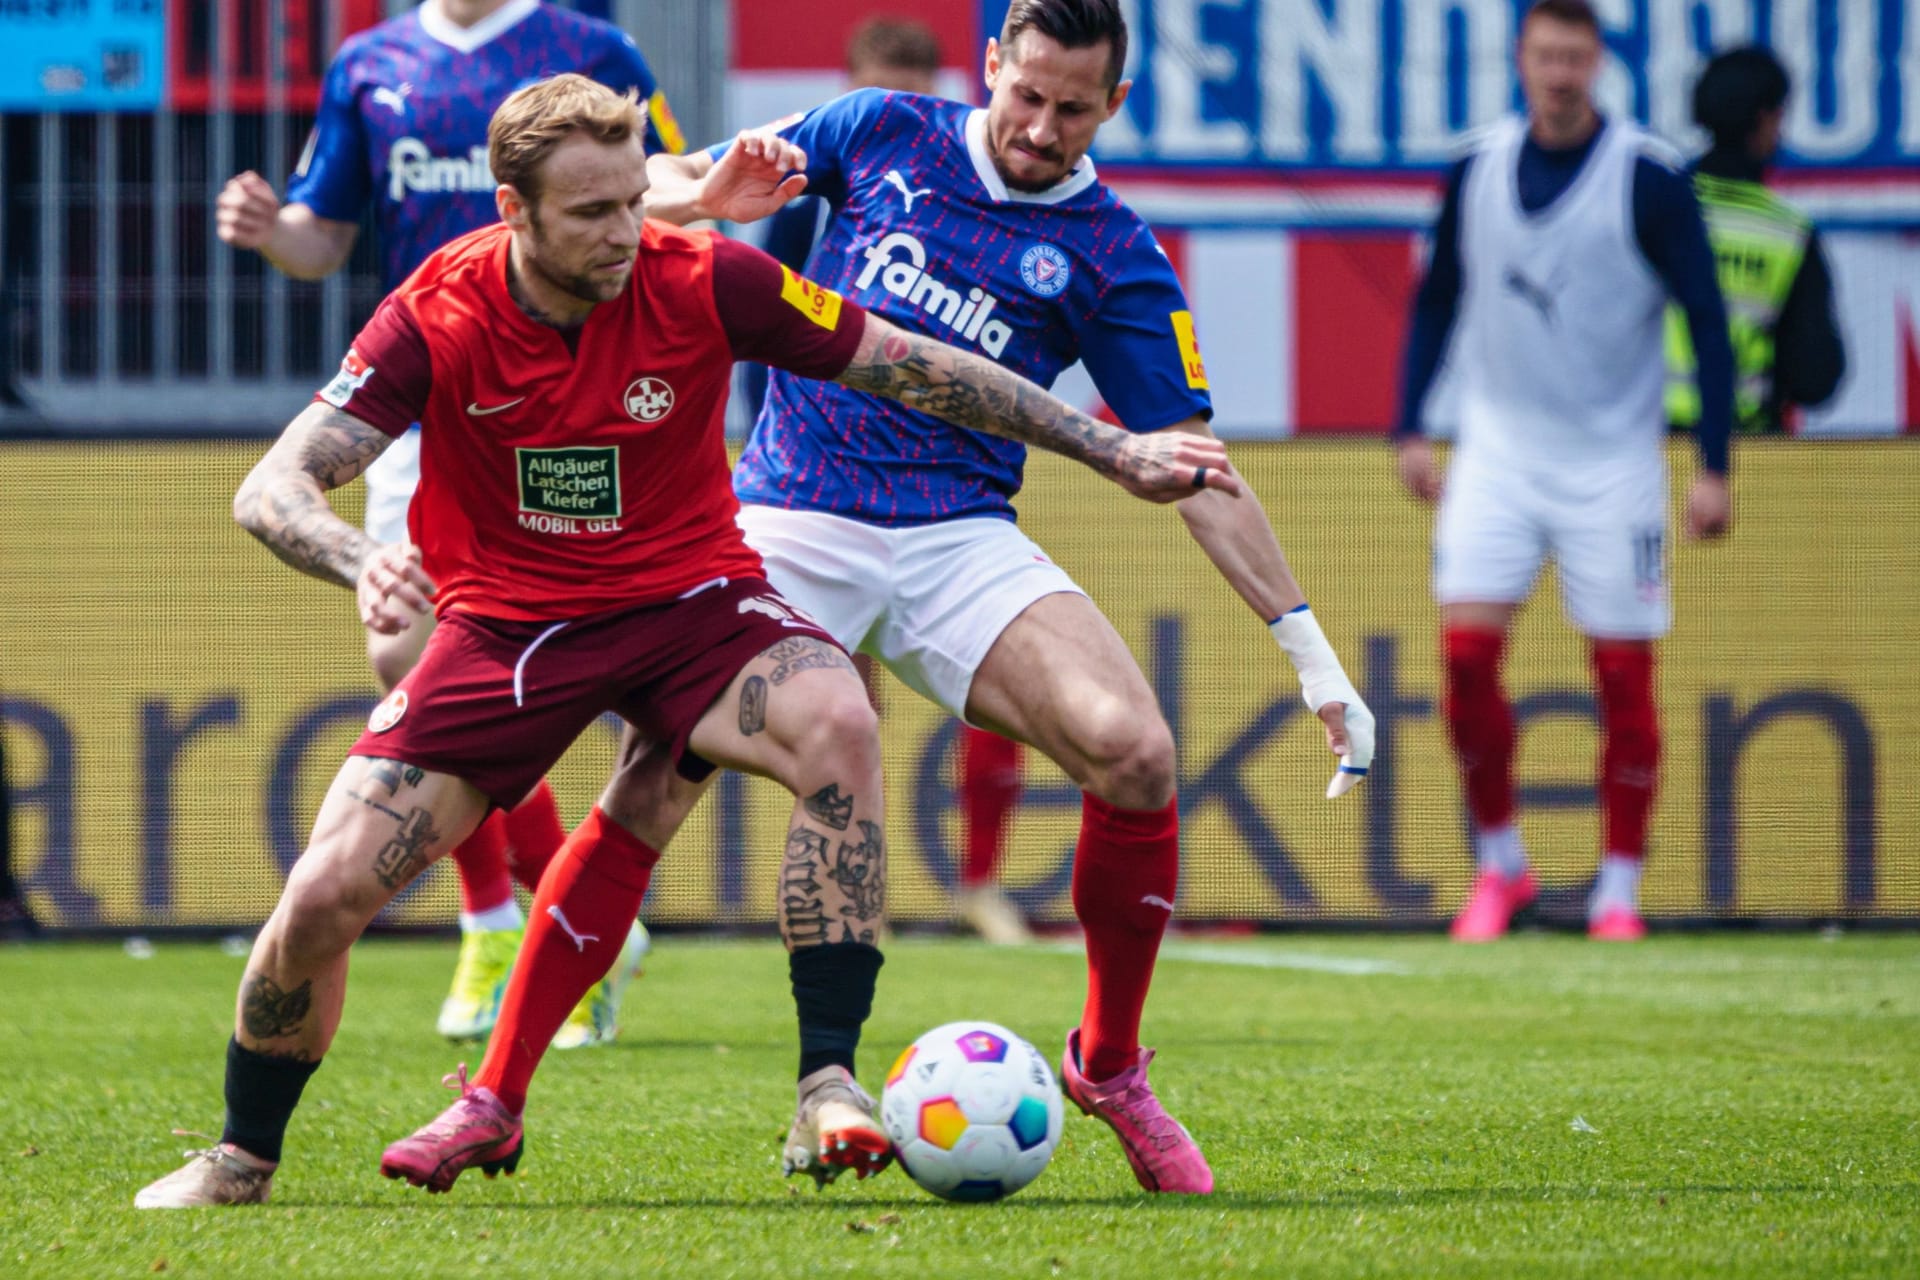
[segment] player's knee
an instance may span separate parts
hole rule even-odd
[[[1173,797],[1177,783],[1177,758],[1170,728],[1157,713],[1144,717],[1129,715],[1112,718],[1097,727],[1093,747],[1098,767],[1089,790],[1111,804],[1124,809],[1146,810],[1163,808]]]
[[[321,872],[302,872],[299,868],[288,880],[276,918],[277,949],[284,958],[295,963],[316,964],[344,952],[358,937],[368,919],[379,909],[362,887],[353,885],[347,876]]]
[[[822,694],[810,704],[789,746],[803,771],[859,776],[879,770],[878,719],[860,684],[848,680],[846,688]]]

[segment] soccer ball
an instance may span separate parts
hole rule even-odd
[[[922,1035],[900,1055],[889,1072],[880,1113],[903,1169],[925,1190],[949,1200],[990,1201],[1009,1195],[1033,1181],[1044,1170],[1062,1134],[1062,1097],[1046,1058],[1032,1045],[1001,1025],[970,1020],[946,1024]]]

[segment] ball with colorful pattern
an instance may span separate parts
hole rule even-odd
[[[1062,1133],[1062,1097],[1047,1060],[1034,1046],[1000,1025],[971,1021],[946,1024],[922,1035],[898,1057],[887,1077],[880,1114],[902,1167],[923,1189],[949,1200],[986,1201],[999,1199],[1029,1184],[1044,1170]]]

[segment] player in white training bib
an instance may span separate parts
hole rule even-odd
[[[1539,0],[1523,20],[1517,62],[1530,114],[1495,125],[1450,177],[1429,271],[1415,302],[1398,434],[1401,478],[1418,497],[1440,500],[1434,536],[1434,591],[1445,615],[1446,719],[1464,776],[1480,874],[1452,933],[1462,941],[1496,938],[1539,893],[1516,830],[1511,769],[1515,730],[1498,671],[1508,627],[1548,557],[1556,563],[1567,616],[1590,643],[1602,721],[1603,858],[1588,905],[1589,932],[1595,938],[1629,940],[1643,936],[1637,889],[1660,756],[1651,643],[1669,630],[1664,393],[1664,314],[1670,297],[1681,305],[1699,353],[1701,466],[1688,501],[1688,533],[1716,537],[1728,526],[1727,453],[1732,391],[1731,352],[1711,254],[1693,191],[1665,148],[1631,123],[1602,118],[1590,99],[1602,52],[1598,23],[1587,0]],[[1458,441],[1443,490],[1422,427],[1423,404],[1450,337],[1459,386]]]

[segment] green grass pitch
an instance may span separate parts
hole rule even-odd
[[[207,944],[162,944],[149,960],[98,944],[0,948],[0,1276],[389,1277],[808,1276],[936,1277],[1435,1276],[1920,1276],[1920,937],[1713,934],[1608,948],[1568,936],[1525,936],[1480,949],[1409,936],[1170,941],[1146,1020],[1157,1088],[1208,1151],[1220,1189],[1209,1199],[1153,1199],[1138,1191],[1109,1132],[1072,1110],[1054,1164],[1028,1191],[994,1206],[945,1205],[919,1192],[899,1171],[815,1193],[780,1181],[774,1152],[792,1111],[793,1020],[777,943],[664,938],[629,1001],[618,1047],[550,1057],[530,1105],[528,1155],[516,1179],[469,1176],[436,1198],[377,1176],[378,1152],[449,1102],[438,1076],[479,1051],[437,1042],[430,1027],[453,957],[450,943],[372,942],[357,949],[343,1032],[295,1119],[271,1207],[155,1214],[131,1209],[134,1190],[179,1163],[173,1128],[219,1130],[222,1049],[241,961]],[[1007,1023],[1054,1053],[1080,1002],[1082,963],[1069,948],[1004,949],[908,939],[891,946],[860,1074],[875,1088],[895,1052],[932,1024],[974,1016]]]

